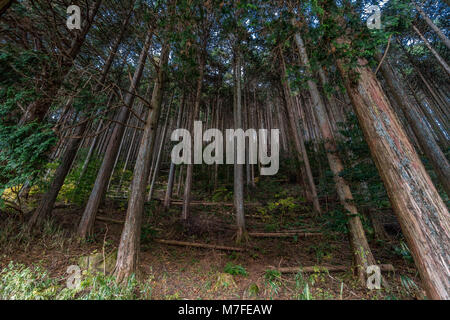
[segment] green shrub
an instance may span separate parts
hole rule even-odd
[[[50,278],[45,270],[38,266],[31,268],[29,268],[21,264],[15,264],[12,261],[8,266],[0,272],[0,300],[43,300],[54,299],[58,292],[58,281]]]
[[[77,289],[66,288],[66,280],[63,278],[57,279],[51,278],[46,270],[39,266],[27,267],[22,264],[16,264],[12,262],[0,272],[0,300],[123,300],[150,299],[152,291],[151,283],[151,279],[144,282],[138,282],[134,276],[131,276],[125,284],[117,284],[114,276],[106,276],[101,273],[82,272],[80,285]]]
[[[228,262],[225,267],[224,272],[233,275],[237,275],[248,276],[248,274],[244,267],[243,267],[240,265],[234,265],[233,263],[229,262]]]

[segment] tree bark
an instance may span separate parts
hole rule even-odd
[[[441,39],[449,50],[450,50],[450,41],[445,35],[433,22],[428,16],[417,3],[418,2],[413,1],[415,7],[425,21],[436,33]]]
[[[450,299],[450,290],[448,278],[450,243],[450,215],[421,162],[419,157],[411,144],[392,109],[373,72],[368,68],[367,62],[359,57],[357,66],[354,70],[360,75],[357,81],[349,75],[343,60],[338,59],[337,64],[347,90],[375,162],[414,259],[420,274],[429,298],[434,299]]]
[[[169,173],[168,182],[167,188],[164,200],[164,208],[167,209],[169,208],[172,195],[174,182],[175,178],[175,174],[176,168],[175,164],[171,161]],[[177,119],[176,128],[181,128],[181,124],[184,107],[184,106],[186,95],[184,92],[180,103],[180,107],[178,111]]]
[[[57,169],[51,185],[48,191],[44,195],[39,205],[33,214],[29,222],[29,228],[31,228],[41,224],[45,218],[49,216],[53,208],[55,202],[60,190],[64,183],[66,177],[72,167],[74,161],[81,142],[89,123],[87,120],[88,114],[95,106],[92,104],[86,107],[85,115],[80,120],[81,124],[77,126],[74,133],[74,137],[69,140],[68,145],[64,153],[61,163]],[[105,83],[118,49],[124,35],[132,10],[130,10],[123,24],[122,29],[115,41],[103,68],[99,82],[95,87],[94,92],[99,92]],[[92,148],[90,148],[90,153]]]
[[[313,177],[308,156],[306,150],[302,134],[297,131],[297,127],[294,112],[289,85],[287,82],[286,75],[286,69],[283,56],[280,50],[280,57],[282,61],[281,68],[282,66],[282,82],[283,90],[286,102],[288,118],[294,140],[294,144],[296,148],[298,160],[299,160],[300,164],[304,169],[304,174],[301,175],[305,178],[312,196],[313,207],[316,214],[321,214],[321,210]]]
[[[158,123],[160,113],[165,82],[166,67],[169,55],[169,46],[164,43],[161,53],[157,78],[154,88],[151,102],[152,110],[149,114],[145,125],[134,170],[127,212],[125,221],[118,250],[118,256],[114,272],[117,282],[122,282],[127,280],[129,276],[136,272],[139,264],[141,226],[145,200],[145,193],[147,178],[149,174],[150,158],[155,145],[156,130]]]
[[[422,34],[419,30],[415,25],[412,25],[413,30],[417,33],[422,40],[438,61],[442,67],[447,73],[449,76],[450,74],[450,68],[448,64],[445,61],[436,51],[431,45],[428,41]]]
[[[165,122],[162,131],[160,135],[159,143],[160,142],[158,151],[154,170],[147,199],[148,202],[150,202],[153,196],[154,189],[156,181],[158,177],[159,170],[161,162],[162,154],[165,140],[168,126],[168,120],[169,120],[173,96],[170,102],[167,106],[167,112]]]
[[[41,225],[46,217],[48,217],[52,211],[57,197],[67,175],[71,167],[79,146],[81,139],[73,138],[75,139],[70,139],[67,147],[61,160],[61,163],[56,170],[54,178],[48,191],[44,195],[29,221],[28,226],[29,229]],[[74,135],[78,135],[85,130],[87,122],[77,127]]]
[[[199,72],[197,80],[196,88],[195,101],[194,106],[189,123],[189,128],[190,132],[193,132],[194,120],[198,118],[200,110],[201,97],[205,65],[205,61],[204,52],[200,52],[198,60],[198,70]],[[182,219],[185,223],[188,220],[190,212],[191,190],[192,186],[193,170],[193,152],[192,155],[191,164],[186,164],[186,175],[184,189],[184,194],[182,214]],[[204,50],[205,48],[199,49]]]
[[[152,37],[152,30],[150,29],[147,33],[143,48],[140,54],[139,61],[128,91],[124,100],[125,105],[121,109],[118,116],[118,121],[115,125],[111,136],[108,145],[102,164],[99,171],[92,191],[80,222],[78,229],[78,236],[81,238],[85,238],[92,234],[93,225],[95,221],[95,216],[106,190],[107,185],[111,176],[114,164],[124,132],[125,128],[121,123],[126,123],[130,113],[129,108],[132,108],[135,97],[134,93],[140,82],[150,46]]]
[[[13,3],[16,0],[0,0],[0,17],[4,14]]]
[[[380,67],[383,77],[388,85],[397,104],[402,110],[413,130],[423,151],[431,163],[436,173],[439,180],[447,194],[450,195],[450,166],[447,159],[436,142],[432,134],[418,113],[415,107],[401,85],[396,78],[394,73],[387,61],[385,61]],[[377,53],[377,59],[381,62],[381,54]]]
[[[236,243],[240,243],[247,238],[245,225],[244,202],[244,169],[243,165],[237,163],[238,152],[243,152],[237,149],[237,143],[234,143],[234,185],[234,206],[236,217],[237,228],[238,228],[236,236]],[[234,124],[235,130],[243,128],[241,92],[241,62],[240,51],[236,47],[235,51],[234,80],[235,89],[234,87]]]
[[[312,98],[314,112],[319,125],[320,130],[324,140],[324,145],[328,161],[330,168],[333,173],[333,177],[341,205],[345,208],[348,217],[349,239],[352,250],[354,262],[357,270],[361,285],[366,285],[366,271],[368,266],[377,264],[376,263],[365,235],[364,229],[349,186],[345,179],[340,176],[344,168],[343,163],[337,152],[337,147],[328,115],[324,104],[321,98],[320,93],[315,82],[309,79],[308,82],[309,91]],[[306,68],[310,68],[307,52],[301,36],[297,33],[294,37],[302,63]]]
[[[61,65],[61,70],[59,70],[59,75],[53,78],[47,80],[42,91],[42,97],[33,102],[28,106],[27,110],[20,120],[18,125],[21,125],[35,121],[41,122],[47,113],[52,103],[54,98],[63,82],[65,77],[68,73],[73,65],[76,58],[80,52],[86,37],[92,25],[100,7],[102,0],[98,0],[91,6],[88,17],[90,18],[84,20],[82,28],[75,36],[67,53],[62,60]]]

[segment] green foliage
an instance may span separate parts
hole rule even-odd
[[[274,196],[279,200],[273,202],[269,202],[266,207],[258,207],[257,211],[265,223],[264,229],[268,232],[274,231],[280,229],[288,221],[288,217],[293,215],[301,206],[296,203],[296,198],[289,196],[282,198],[280,198],[287,195],[286,191],[281,191],[280,193]]]
[[[406,275],[400,275],[401,284],[408,294],[414,294],[415,291],[416,293],[419,289],[416,283],[410,278]]]
[[[16,264],[12,262],[0,272],[0,299],[9,300],[112,300],[150,299],[152,291],[151,284],[151,279],[143,283],[138,282],[134,276],[131,276],[125,284],[118,284],[113,276],[106,276],[100,273],[95,273],[83,272],[79,288],[75,289],[67,288],[65,279],[61,279],[51,278],[46,270],[39,266],[27,267],[22,264]]]
[[[8,266],[0,272],[0,300],[48,300],[56,297],[58,290],[58,282],[54,279],[50,278],[47,271],[38,266],[31,268],[26,267],[21,264],[15,264],[12,261]]]
[[[155,238],[156,235],[157,237],[158,232],[159,231],[155,230],[151,224],[146,224],[142,227],[141,234],[141,241],[146,241],[149,239]]]
[[[283,198],[278,200],[278,201],[268,203],[267,207],[263,208],[262,207],[258,208],[258,212],[262,215],[264,216],[271,215],[281,215],[281,216],[294,212],[299,206],[295,203],[295,199],[292,197],[286,197],[288,198]]]
[[[408,247],[404,241],[400,241],[399,245],[394,247],[394,252],[399,256],[410,263],[412,263],[414,262],[410,251]]]
[[[6,96],[10,98],[17,93],[19,87],[26,86],[29,91],[20,93],[22,98],[31,98],[30,93],[34,92],[28,77],[34,77],[38,75],[39,71],[38,66],[48,61],[48,57],[40,52],[29,50],[18,49],[10,45],[5,45],[0,51],[0,97],[4,98]],[[19,100],[23,102],[31,100]]]
[[[0,52],[0,194],[4,189],[14,186],[23,185],[27,180],[38,176],[47,159],[48,153],[57,140],[51,128],[52,124],[26,123],[19,126],[18,122],[21,114],[18,110],[25,109],[38,98],[33,83],[28,79],[37,76],[38,66],[48,58],[40,53],[28,50],[16,51],[12,46],[5,46]]]
[[[336,247],[332,245],[328,242],[320,242],[320,243],[309,246],[308,249],[311,252],[315,254],[318,265],[319,264],[324,260],[331,260],[332,256],[333,249]]]
[[[336,209],[330,210],[325,213],[321,216],[321,220],[323,221],[325,229],[334,232],[345,234],[348,232],[347,224],[348,222],[348,218],[347,214],[342,206],[338,205]]]
[[[302,272],[298,272],[295,277],[295,285],[296,291],[295,298],[299,300],[312,300],[312,297],[310,292],[308,279],[305,279]]]
[[[270,269],[265,271],[265,283],[268,288],[271,299],[273,299],[273,296],[278,294],[280,290],[281,284],[282,286],[281,279],[281,273],[277,270],[270,270]]]
[[[399,33],[403,32],[408,31],[415,16],[411,3],[406,1],[400,0],[390,0],[383,9],[382,18],[383,16],[383,22],[385,29],[394,32]]]
[[[347,114],[348,120],[341,132],[345,138],[339,142],[338,146],[341,159],[344,159],[344,169],[340,175],[350,183],[355,203],[361,208],[365,207],[369,207],[373,209],[380,208],[390,208],[390,203],[382,181],[377,169],[371,157],[370,150],[365,140],[362,132],[358,124],[355,114]]]
[[[106,276],[100,273],[93,274],[85,272],[82,277],[82,280],[78,289],[73,289],[65,288],[57,295],[57,299],[97,300],[131,300],[140,298],[143,299],[149,299],[151,296],[151,288],[148,282],[140,284],[133,275],[129,278],[125,284],[118,284],[113,276]]]
[[[248,276],[248,272],[245,269],[245,268],[240,265],[234,265],[233,263],[229,262],[225,265],[224,272],[229,274],[232,275],[237,275]]]
[[[56,141],[56,137],[51,129],[51,125],[42,125],[35,123],[30,123],[22,126],[14,125],[5,125],[0,119],[0,190],[23,184],[29,179],[38,176],[42,171],[42,169],[46,162],[48,153]]]
[[[249,295],[250,297],[254,296],[258,296],[260,291],[260,290],[257,284],[256,283],[252,283],[249,287],[248,289]]]
[[[268,269],[270,270],[266,270],[265,275],[265,280],[268,281],[272,281],[279,280],[281,278],[281,274],[278,270]]]
[[[298,206],[295,202],[295,199],[292,197],[286,197],[288,198],[280,199],[275,202],[270,202],[268,205],[268,209],[272,212],[278,211],[284,214],[290,213],[294,211]]]
[[[75,203],[81,206],[87,200],[92,190],[93,185],[97,176],[97,173],[102,161],[102,158],[96,155],[92,156],[83,175],[83,167],[87,152],[87,150],[81,150],[80,157],[76,161],[73,169],[68,175],[58,197],[59,201],[66,201]]]
[[[223,201],[228,201],[232,199],[233,199],[233,193],[232,189],[231,192],[226,186],[222,186],[222,187],[217,188],[212,197],[212,199],[214,202]]]

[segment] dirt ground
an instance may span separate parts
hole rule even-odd
[[[158,203],[147,210],[143,221],[139,280],[152,282],[152,299],[375,299],[416,299],[422,297],[423,291],[420,287],[420,280],[414,265],[393,252],[393,248],[398,245],[398,234],[391,234],[391,242],[381,242],[372,240],[370,244],[378,263],[394,265],[395,272],[383,274],[390,284],[390,289],[370,290],[359,284],[351,269],[351,253],[346,235],[324,229],[304,205],[283,217],[276,217],[276,221],[283,220],[282,227],[269,232],[278,232],[288,230],[302,230],[322,233],[321,237],[251,238],[243,245],[244,251],[230,251],[169,245],[156,242],[155,238],[235,247],[232,208],[223,206],[193,206],[189,225],[180,225],[178,218],[181,212],[181,206],[175,205],[166,213]],[[63,279],[67,277],[66,270],[69,265],[76,264],[79,258],[95,252],[111,252],[117,249],[122,226],[119,222],[125,220],[126,204],[109,200],[97,215],[118,221],[112,222],[96,220],[94,237],[81,244],[75,240],[74,232],[82,212],[82,207],[61,206],[53,211],[52,226],[33,240],[10,242],[0,248],[0,269],[12,261],[29,265],[38,263],[47,269],[52,277]],[[348,272],[318,272],[298,274],[283,274],[279,277],[269,270],[279,267],[331,266],[348,266]],[[248,208],[247,227],[249,232],[267,232],[267,225],[271,225],[275,218],[258,216],[257,208]],[[2,215],[0,230],[11,227],[10,234],[21,231],[10,219]],[[229,275],[225,272],[227,265],[238,266],[245,274]],[[407,287],[401,279],[406,276],[418,286],[414,291]],[[264,195],[258,199],[264,201]]]

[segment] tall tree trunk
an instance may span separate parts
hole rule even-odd
[[[95,147],[96,149],[98,139],[102,129],[103,129],[103,121],[102,119],[99,123],[95,132],[95,136],[92,141],[89,148],[87,155],[83,163],[82,169],[80,175],[80,180],[83,178],[86,173],[89,164],[94,153]]]
[[[448,278],[448,271],[450,267],[450,216],[446,207],[434,186],[413,146],[408,139],[377,80],[373,72],[368,68],[367,63],[364,59],[358,57],[357,66],[351,69],[359,75],[357,79],[349,72],[344,59],[338,59],[337,64],[370,150],[404,234],[427,292],[428,298],[437,299],[450,299],[450,290]],[[337,40],[342,45],[351,43],[345,36]]]
[[[81,142],[89,123],[88,118],[88,114],[94,107],[93,103],[86,108],[85,115],[81,118],[80,123],[76,128],[74,133],[74,137],[69,140],[68,145],[64,153],[61,164],[56,171],[51,185],[49,189],[43,197],[33,214],[29,222],[29,228],[40,225],[46,217],[48,217],[53,209],[54,204],[67,175],[72,167],[75,158]],[[99,82],[95,87],[94,92],[99,92],[105,83],[118,49],[124,35],[126,27],[131,16],[132,10],[130,10],[123,23],[121,31],[115,41],[103,68]]]
[[[128,166],[130,159],[134,159],[136,149],[136,145],[135,141],[140,141],[140,130],[133,128],[128,128],[133,132],[131,142],[128,143],[129,147],[126,157],[124,165],[122,171],[121,178],[119,184],[119,189],[121,189],[122,185],[123,178],[125,173],[128,168]],[[139,115],[139,119],[135,117],[133,120],[133,125],[137,125],[140,123],[140,119],[146,118],[146,113],[150,111],[144,107],[143,101],[138,107],[137,114]],[[149,85],[146,90],[145,97],[150,97],[152,87]]]
[[[0,17],[4,14],[13,3],[16,0],[0,0]]]
[[[93,226],[98,209],[106,190],[109,180],[111,176],[114,164],[124,132],[125,128],[123,124],[127,121],[130,113],[130,108],[132,108],[135,97],[134,93],[138,88],[142,75],[150,46],[152,37],[152,31],[150,28],[147,33],[143,48],[140,54],[139,61],[128,91],[124,100],[125,105],[121,109],[117,118],[118,122],[115,126],[109,141],[105,156],[99,171],[92,191],[82,216],[78,229],[78,236],[81,238],[85,238],[92,233]]]
[[[341,139],[342,137],[338,124],[341,123],[341,124],[345,122],[345,119],[337,104],[337,100],[331,95],[329,95],[323,90],[328,102],[328,107],[327,109],[330,121],[332,125],[333,133],[337,138]],[[329,82],[324,70],[321,68],[319,68],[318,72],[321,83],[324,89]]]
[[[316,214],[321,214],[321,208],[319,202],[314,180],[311,169],[309,160],[303,138],[302,133],[297,131],[297,126],[296,124],[290,89],[286,78],[286,68],[283,56],[280,50],[280,55],[282,71],[282,83],[286,104],[289,121],[294,140],[294,144],[297,150],[297,154],[300,164],[304,169],[304,173],[302,175],[306,180],[308,186],[311,193],[313,203],[313,207]]]
[[[429,125],[431,126],[439,141],[443,148],[448,148],[449,142],[444,132],[443,128],[440,127],[436,121],[435,117],[433,117],[433,114],[429,111],[432,110],[428,99],[424,93],[420,90],[415,90],[412,88],[410,88],[417,103],[418,107],[427,120]]]
[[[412,1],[417,10],[425,21],[436,33],[441,39],[450,51],[450,41],[445,35],[433,22],[428,16],[417,3],[418,2]]]
[[[26,112],[20,120],[19,125],[21,125],[35,121],[41,122],[44,118],[66,76],[73,65],[76,58],[81,50],[82,46],[89,31],[92,25],[102,2],[102,0],[97,0],[90,8],[88,16],[88,19],[84,19],[81,30],[75,36],[67,53],[63,57],[60,70],[59,71],[59,75],[53,78],[47,80],[42,91],[42,97],[31,103],[28,107]]]
[[[29,221],[28,226],[29,229],[41,225],[45,218],[48,217],[53,209],[56,199],[67,175],[70,170],[78,149],[81,138],[80,133],[84,132],[84,131],[87,126],[88,122],[86,121],[77,127],[75,132],[75,136],[79,136],[70,139],[67,147],[61,160],[61,163],[58,167],[50,187],[48,191],[44,195]]]
[[[160,135],[159,143],[160,142],[158,151],[155,165],[150,186],[150,189],[147,197],[147,201],[151,201],[154,191],[156,181],[158,177],[161,162],[164,144],[166,136],[168,126],[168,122],[170,115],[171,107],[173,98],[173,94],[171,100],[167,106],[167,112],[165,122],[162,131]]]
[[[164,208],[167,209],[169,208],[172,195],[174,182],[175,178],[176,165],[171,161],[169,173],[168,182],[167,188],[164,201]],[[184,107],[184,105],[186,97],[186,93],[183,93],[180,104],[177,117],[176,129],[181,128],[181,124]]]
[[[201,97],[205,65],[205,61],[204,52],[199,52],[198,65],[199,72],[197,80],[196,88],[195,101],[194,106],[189,124],[189,128],[190,132],[193,132],[194,121],[198,118],[200,110]],[[190,212],[191,193],[193,173],[193,162],[192,160],[194,155],[192,154],[191,164],[186,164],[186,175],[184,189],[184,195],[182,213],[182,219],[185,223],[188,220]],[[200,49],[203,50],[204,48]]]
[[[183,170],[184,166],[182,165],[180,165],[180,167],[178,175],[179,175],[178,180],[176,195],[178,197],[180,195],[180,191],[182,186],[183,176]]]
[[[415,25],[412,25],[413,30],[417,33],[422,40],[438,61],[442,67],[447,73],[449,76],[450,74],[450,68],[448,64],[445,61],[436,51],[431,45],[428,41],[422,34],[419,30]]]
[[[423,151],[431,163],[436,173],[438,178],[447,194],[450,195],[450,166],[448,161],[436,142],[432,134],[426,125],[422,120],[415,107],[401,85],[398,81],[393,71],[387,61],[382,63],[380,69],[385,80],[388,85],[397,104],[402,110],[413,130]],[[381,54],[377,53],[377,59],[381,62]]]
[[[238,153],[243,151],[237,149],[237,144],[235,140],[234,147],[234,204],[237,226],[236,242],[240,243],[247,238],[245,226],[244,203],[244,169],[243,165],[237,163]],[[243,128],[241,92],[241,59],[239,50],[235,48],[234,81],[235,88],[234,89],[234,126],[235,130]]]
[[[333,173],[333,177],[341,205],[345,208],[348,216],[349,239],[353,254],[353,258],[358,272],[359,279],[362,285],[366,285],[366,273],[367,267],[376,263],[368,243],[361,220],[354,202],[352,193],[348,184],[345,179],[341,177],[341,173],[344,169],[343,163],[338,155],[336,142],[332,130],[327,112],[319,91],[315,82],[311,80],[307,80],[309,91],[312,99],[314,112],[319,125],[320,130],[324,140],[324,145],[328,161],[330,168]],[[302,63],[306,68],[310,68],[307,52],[301,36],[297,33],[294,37]]]
[[[126,281],[129,276],[136,272],[139,264],[140,242],[141,226],[145,200],[145,193],[147,178],[149,174],[150,158],[155,145],[156,131],[160,113],[165,82],[165,70],[169,55],[169,46],[165,43],[162,50],[159,64],[158,73],[151,100],[152,112],[149,112],[144,129],[134,170],[127,212],[119,246],[117,260],[114,273],[118,282]]]

